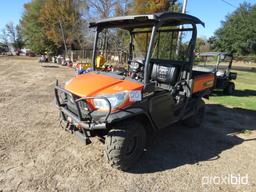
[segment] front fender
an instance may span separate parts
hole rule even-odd
[[[123,121],[134,117],[135,118],[141,118],[152,126],[153,129],[156,130],[156,127],[153,122],[151,118],[147,112],[146,112],[141,108],[128,108],[130,109],[121,110],[111,114],[110,115],[108,118],[107,123],[110,124]]]

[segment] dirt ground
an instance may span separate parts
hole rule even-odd
[[[63,82],[70,79],[75,74],[72,69],[52,64],[46,64],[40,65],[35,59],[15,59],[11,57],[7,58],[1,57],[0,63],[0,192],[6,191],[105,191],[113,192],[118,191],[140,192],[157,191],[171,192],[184,191],[213,191],[256,191],[256,111],[250,111],[236,108],[232,109],[221,105],[208,103],[206,117],[202,128],[192,130],[179,125],[172,126],[157,134],[151,139],[144,155],[135,167],[128,172],[122,172],[111,168],[104,160],[103,153],[104,145],[95,138],[92,144],[86,146],[74,136],[62,130],[59,125],[58,114],[54,102],[53,90],[56,78]],[[239,178],[245,178],[249,178],[247,183],[238,183]],[[229,182],[231,177],[236,177],[233,183]]]

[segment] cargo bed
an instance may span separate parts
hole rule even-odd
[[[193,84],[192,88],[192,92],[195,93],[199,92],[204,90],[213,88],[215,80],[215,77],[213,73],[206,72],[202,71],[194,71],[193,69],[192,74]]]

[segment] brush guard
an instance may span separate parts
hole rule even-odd
[[[60,123],[65,122],[65,126],[61,126],[77,136],[87,144],[91,143],[89,139],[90,135],[90,131],[97,130],[102,130],[106,129],[106,124],[109,117],[111,113],[111,104],[109,100],[105,97],[87,97],[77,98],[76,95],[75,95],[59,86],[58,84],[58,80],[56,80],[55,92],[55,96],[56,104],[58,108],[60,111],[60,119],[61,119]],[[99,116],[101,120],[95,120],[92,113],[97,112],[98,109],[93,109],[95,110],[90,109],[89,105],[88,104],[88,100],[92,100],[93,99],[101,99],[105,100],[108,105],[108,110],[101,115]],[[75,113],[69,109],[68,102],[68,98],[72,104],[73,108],[75,109],[76,113]],[[81,107],[82,102],[87,105],[86,110]]]

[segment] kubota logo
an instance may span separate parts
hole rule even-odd
[[[213,80],[209,80],[211,81],[207,81],[203,83],[204,88],[205,87],[209,87],[213,86],[214,82]]]

